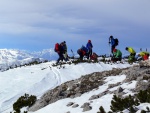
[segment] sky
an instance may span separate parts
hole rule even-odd
[[[150,44],[149,46],[150,38],[149,39],[150,33],[149,31],[150,27],[150,13],[149,15],[150,7],[149,8],[150,0],[88,0],[27,0],[0,0],[0,48],[15,49],[21,49],[31,51],[40,51],[44,49],[54,48],[55,43],[59,42],[66,41],[68,48],[68,53],[72,49],[75,53],[82,45],[86,45],[87,41],[91,39],[93,46],[93,51],[100,54],[104,54],[110,53],[110,47],[108,43],[108,39],[110,35],[113,35],[114,37],[119,39],[119,44],[117,48],[121,50],[123,54],[126,54],[125,47],[133,47],[138,52],[142,47],[144,51],[147,48],[150,52]]]

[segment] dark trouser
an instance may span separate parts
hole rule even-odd
[[[115,58],[112,57],[111,61],[116,62],[117,61],[121,61],[123,59],[121,57]]]
[[[112,46],[111,47],[111,53],[113,53],[114,48],[115,50],[115,45],[114,45]]]
[[[87,55],[87,59],[89,59],[91,57],[92,53],[92,49],[90,50],[89,51]]]
[[[78,54],[80,55],[80,60],[83,60],[83,54],[82,53]]]
[[[135,58],[136,53],[131,53],[130,56],[134,56]]]
[[[58,53],[59,57],[57,61],[58,64],[61,59],[63,61],[64,58],[63,53]]]

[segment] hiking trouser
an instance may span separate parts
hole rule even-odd
[[[80,60],[83,60],[83,54],[82,53],[78,54],[80,55]]]
[[[134,56],[135,58],[136,53],[131,53],[130,56]]]
[[[111,47],[111,52],[113,55],[113,50],[115,49],[115,45],[114,45],[112,46]]]
[[[122,59],[122,57],[116,57],[118,58],[113,57],[115,58],[112,57],[111,61],[116,62],[117,61],[121,61]]]
[[[63,61],[64,58],[63,53],[58,53],[59,57],[57,61],[58,64],[61,59]]]
[[[67,60],[68,62],[68,55],[66,51],[63,55],[66,62]]]
[[[90,49],[87,55],[87,59],[89,59],[92,55],[92,49]]]

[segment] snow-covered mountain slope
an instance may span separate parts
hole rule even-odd
[[[9,71],[0,72],[0,86],[3,86],[1,87],[0,88],[0,113],[10,113],[10,112],[12,109],[12,105],[18,98],[26,93],[29,94],[36,95],[39,99],[47,90],[52,89],[67,81],[73,80],[79,78],[84,75],[94,72],[98,72],[106,70],[110,70],[113,68],[124,68],[132,65],[127,64],[112,64],[114,65],[107,64],[101,63],[103,62],[97,63],[83,63],[75,65],[73,63],[72,65],[66,64],[64,68],[60,68],[60,69],[56,67],[52,67],[52,63],[56,62],[57,61],[53,61],[45,63],[44,63],[37,65],[21,67],[13,69],[7,70]]]
[[[49,60],[55,60],[57,58],[57,54],[55,53],[53,49],[46,49],[42,51],[36,52],[30,52],[23,50],[9,49],[0,49],[0,59],[1,63],[3,60],[3,62],[8,61],[18,60],[22,60],[28,58],[33,58],[33,57],[37,58],[41,58]]]
[[[8,61],[6,62],[10,61],[17,60],[22,60],[28,58],[33,57],[31,54],[27,53],[27,51],[14,50],[10,49],[0,49],[0,58],[1,60],[0,61],[3,62]]]
[[[74,98],[67,98],[59,100],[44,107],[34,112],[28,112],[31,113],[47,113],[51,112],[58,113],[84,113],[82,112],[89,113],[95,113],[99,111],[100,106],[101,106],[105,109],[106,113],[110,111],[111,100],[112,100],[114,94],[119,96],[119,95],[124,97],[129,95],[136,96],[133,94],[137,94],[138,91],[144,90],[149,87],[149,78],[144,79],[146,78],[144,77],[149,77],[150,73],[150,60],[146,60],[148,61],[140,62],[140,64],[133,67],[131,67],[127,69],[123,69],[119,75],[114,73],[121,69],[119,69],[115,69],[106,73],[106,72],[100,74],[97,76],[104,76],[104,78],[102,78],[104,82],[105,83],[99,86],[99,87],[92,90]],[[60,88],[62,88],[62,90],[59,90],[62,94],[64,94],[63,89],[64,86],[66,86],[65,88],[70,91],[73,89],[77,90],[80,86],[83,78],[73,83],[79,82],[77,84],[72,85],[69,87],[67,85],[68,82],[61,85]],[[150,102],[149,104],[146,100],[146,103],[141,102],[139,105],[133,107],[137,110],[133,112],[136,113],[141,113],[142,109],[148,111],[145,113],[149,113],[148,109],[145,107],[150,107]],[[90,110],[86,111],[85,110],[82,106],[85,104],[89,104],[91,108]],[[112,65],[107,65],[102,63],[99,64],[105,69]],[[96,74],[91,74],[89,77],[89,81],[93,80],[92,75],[96,77]],[[121,112],[125,113],[130,113],[129,109],[126,109]],[[90,69],[93,69],[98,64],[94,65],[92,64]],[[48,92],[43,95],[49,97],[50,92]],[[118,68],[117,64],[113,64],[114,67],[116,65],[116,68]],[[47,99],[42,96],[42,100]],[[129,65],[123,64],[124,66],[128,66]],[[86,87],[89,87],[88,82]],[[42,103],[41,101],[37,101],[40,102],[40,106]],[[58,91],[59,88],[54,89]],[[86,65],[84,64],[80,64],[84,66]],[[92,97],[93,95],[93,99],[89,99]],[[123,66],[121,65],[120,64],[120,68]],[[108,74],[109,73],[109,76],[105,76]],[[51,91],[55,94],[56,92]],[[51,100],[46,100],[47,102]],[[74,86],[72,89],[70,87],[71,87]],[[86,106],[85,108],[88,109]],[[50,97],[53,98],[53,97],[54,96]],[[75,85],[77,86],[76,88]]]
[[[57,58],[58,57],[56,53],[51,49],[47,50],[44,50],[40,52],[30,52],[21,50],[5,49],[0,49],[0,71],[4,71],[9,69],[10,68],[15,68],[13,67],[24,65],[35,61],[38,62],[44,62],[46,60],[53,60]]]
[[[54,52],[54,49],[44,49],[44,50],[37,52],[30,53],[35,57],[46,59],[50,61],[51,60],[56,60],[58,58],[58,54],[57,56],[56,52]]]

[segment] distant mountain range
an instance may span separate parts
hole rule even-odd
[[[53,49],[49,49],[38,52],[30,52],[22,50],[8,49],[0,49],[0,71],[5,71],[11,68],[16,68],[14,67],[18,66],[16,67],[29,64],[35,62],[39,62],[37,63],[48,61],[55,60],[59,57],[58,56],[54,51]]]
[[[46,60],[56,60],[58,57],[56,53],[55,53],[53,49],[46,49],[42,51],[36,52],[31,52],[23,50],[9,49],[0,49],[0,62],[6,62],[18,60],[23,60],[29,58],[42,58]]]

